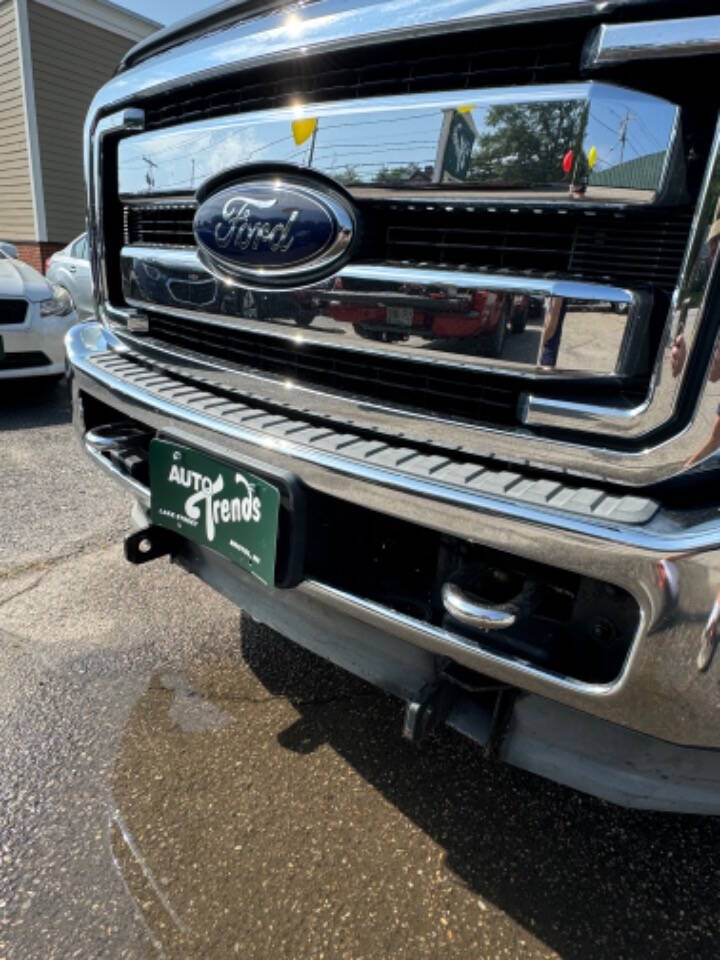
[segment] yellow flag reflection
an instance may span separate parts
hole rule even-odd
[[[296,145],[299,146],[309,139],[316,130],[318,122],[317,118],[312,117],[293,120],[292,127],[293,137]]]

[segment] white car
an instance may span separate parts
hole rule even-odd
[[[89,259],[87,234],[83,233],[65,247],[51,256],[46,263],[45,274],[48,280],[61,286],[69,293],[78,316],[84,320],[94,316],[94,300],[92,279]]]
[[[9,244],[0,245],[0,379],[31,377],[61,377],[65,370],[65,358],[64,335],[78,320],[71,298],[63,288],[52,284],[33,268],[13,256]]]

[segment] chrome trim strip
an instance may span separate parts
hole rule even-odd
[[[135,96],[156,95],[181,83],[192,83],[299,56],[304,58],[311,55],[432,35],[496,27],[535,20],[555,20],[596,16],[599,10],[607,11],[639,4],[645,0],[472,0],[441,0],[430,5],[424,0],[373,0],[369,3],[360,3],[355,0],[319,0],[305,6],[286,7],[243,20],[241,11],[236,22],[185,41],[115,76],[97,94],[90,109],[96,115]]]
[[[229,329],[249,331],[290,343],[294,347],[319,346],[384,358],[395,356],[431,367],[507,373],[544,380],[613,379],[639,374],[648,370],[647,350],[628,351],[627,343],[644,342],[652,302],[650,295],[602,284],[464,271],[352,264],[343,268],[335,279],[296,291],[238,291],[211,278],[194,250],[127,246],[120,253],[125,299],[131,307]],[[522,329],[503,338],[497,358],[489,355],[486,341],[496,322],[512,321],[515,310],[522,316]],[[562,328],[545,344],[552,310],[557,299],[571,302]],[[196,305],[173,293],[173,284],[214,285]],[[385,332],[389,310],[406,309],[414,325]],[[484,339],[468,335],[465,324],[483,324]],[[486,319],[473,303],[477,295],[488,309]],[[602,346],[591,343],[594,332],[602,335]],[[207,357],[210,366],[222,364]],[[387,340],[378,346],[374,337]]]
[[[86,122],[85,135],[85,177],[88,202],[88,218],[89,244],[95,303],[97,307],[108,300],[107,266],[106,261],[104,224],[102,203],[103,161],[104,144],[107,137],[143,130],[145,121],[144,111],[138,108],[128,107],[101,119],[94,128],[92,138],[89,134],[90,114]]]
[[[715,510],[694,519],[691,512],[675,530],[665,522],[638,528],[603,525],[498,498],[465,494],[457,488],[357,462],[310,448],[196,411],[157,397],[106,372],[92,362],[92,354],[106,351],[116,340],[96,325],[74,327],[65,342],[75,375],[74,386],[153,429],[218,456],[256,459],[295,472],[308,486],[345,500],[514,554],[613,583],[632,593],[640,606],[642,622],[621,678],[609,685],[582,684],[491,653],[478,644],[473,668],[605,718],[677,742],[711,745],[718,739],[713,726],[706,721],[716,704],[717,677],[697,673],[695,661],[702,626],[713,604],[720,578],[720,527]],[[335,598],[357,617],[369,617],[391,634],[401,630],[410,643],[436,642],[439,638],[419,633],[425,624],[346,594]],[[455,647],[451,656],[458,658],[464,654]]]
[[[558,691],[566,691],[576,698],[583,696],[583,709],[601,713],[602,708],[592,709],[589,705],[592,701],[612,696],[620,684],[592,684],[547,673],[520,660],[501,656],[483,648],[480,642],[474,642],[450,631],[427,623],[375,602],[314,580],[305,580],[298,586],[298,590],[337,610],[403,639],[429,652],[449,658],[469,668],[536,692],[541,692],[563,702],[568,702]]]
[[[591,34],[583,59],[583,68],[588,69],[599,68],[620,63],[686,57],[720,53],[720,16],[712,15],[624,24],[603,24]]]
[[[309,168],[341,184],[356,198],[403,201],[405,193],[463,207],[481,200],[493,206],[501,203],[615,206],[674,202],[685,198],[684,155],[679,147],[680,115],[678,107],[664,99],[628,88],[592,81],[383,96],[291,105],[192,121],[151,130],[123,140],[118,151],[118,192],[124,199],[188,193],[236,169],[241,177],[244,165],[293,165]],[[608,129],[619,137],[630,116],[637,131],[624,145],[624,164],[608,143]],[[662,153],[662,163],[652,162],[640,182],[628,177],[626,163],[637,158],[654,157]],[[312,136],[298,145],[296,125],[306,119],[314,123]],[[513,146],[513,164],[496,156],[508,140]],[[572,164],[565,171],[557,142],[564,144]],[[545,131],[528,147],[524,146],[528,130]]]
[[[339,273],[340,278],[374,281],[381,285],[415,284],[423,286],[466,286],[479,289],[502,289],[533,296],[553,296],[582,300],[612,301],[630,307],[635,295],[630,290],[612,285],[580,281],[508,274],[494,274],[427,267],[393,266],[370,264],[348,264]],[[122,248],[121,257],[145,259],[151,262],[197,272],[204,270],[195,250],[132,245]],[[323,285],[317,285],[320,291],[327,290]]]

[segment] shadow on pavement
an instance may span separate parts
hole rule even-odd
[[[401,705],[244,617],[241,652],[251,671],[234,690],[230,671],[217,671],[189,684],[158,676],[132,713],[112,782],[118,814],[113,845],[116,861],[156,940],[169,956],[302,957],[356,957],[487,956],[588,958],[717,957],[720,824],[714,820],[624,810],[485,759],[473,743],[447,730],[418,748],[400,739]]]
[[[57,425],[71,422],[71,409],[67,384],[64,378],[60,380],[40,377],[15,380],[0,380],[0,431]]]

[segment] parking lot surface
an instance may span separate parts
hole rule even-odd
[[[720,948],[720,822],[622,810],[485,759],[473,744],[448,731],[417,747],[400,740],[401,705],[250,621],[226,601],[163,559],[137,568],[122,560],[122,536],[130,530],[129,500],[85,461],[72,434],[65,392],[32,384],[0,391],[0,958],[264,958],[296,960],[395,958],[716,958]]]

